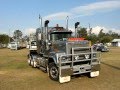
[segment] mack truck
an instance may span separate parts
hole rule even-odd
[[[88,73],[90,77],[95,77],[99,76],[100,66],[100,53],[96,51],[94,51],[90,41],[86,40],[84,39],[86,38],[81,38],[77,37],[77,34],[76,35],[74,38],[72,35],[72,31],[64,28],[57,25],[56,27],[48,27],[49,22],[47,19],[44,24],[44,27],[40,27],[42,28],[36,30],[36,36],[37,50],[31,50],[29,51],[28,60],[29,65],[30,65],[35,68],[40,68],[42,71],[47,72],[49,77],[53,80],[58,81],[61,83],[68,82],[71,80],[71,76],[75,75],[80,74]],[[78,29],[79,22],[75,23],[75,33],[77,33],[77,31],[77,27]]]

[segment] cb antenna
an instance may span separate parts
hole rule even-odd
[[[68,30],[68,24],[69,16],[67,16],[66,19],[66,30]]]
[[[89,35],[91,35],[92,29],[90,23],[89,24]]]

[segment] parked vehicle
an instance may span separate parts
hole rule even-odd
[[[94,47],[94,51],[95,50],[103,52],[108,52],[109,50],[110,49],[106,46],[102,44],[100,45],[95,44],[97,45],[92,46]]]
[[[100,46],[99,45],[97,51],[106,52],[110,51],[109,50],[107,46],[103,45]]]
[[[16,50],[20,49],[21,46],[20,45],[18,42],[11,42],[11,46],[10,49],[12,50]]]
[[[7,48],[9,48],[10,50],[11,46],[11,42],[10,44],[9,42]]]
[[[44,71],[44,72],[48,72],[50,79],[57,81],[58,81],[61,83],[67,82],[70,81],[71,77],[71,75],[75,75],[79,74],[88,73],[90,74],[90,77],[94,77],[99,76],[100,64],[100,56],[98,52],[94,51],[91,45],[90,46],[90,41],[83,39],[85,38],[73,37],[71,36],[72,32],[72,31],[69,30],[62,27],[59,27],[58,25],[55,27],[49,28],[48,25],[49,21],[47,19],[45,22],[45,27],[40,29],[36,31],[36,35],[37,39],[36,41],[37,45],[37,49],[35,50],[30,49],[28,57],[28,63],[33,67],[37,67]],[[78,23],[79,22],[75,23],[75,28],[77,31],[78,24]]]

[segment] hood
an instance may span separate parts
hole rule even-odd
[[[70,40],[72,41],[68,40],[66,41],[60,41],[52,42],[52,50],[55,52],[62,52],[67,54],[71,54],[72,48],[81,47],[89,47],[89,41],[85,40]]]

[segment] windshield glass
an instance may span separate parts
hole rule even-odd
[[[60,32],[58,33],[53,33],[50,35],[50,39],[53,41],[58,40],[67,40],[67,38],[71,37],[71,33],[61,32],[63,33]]]

